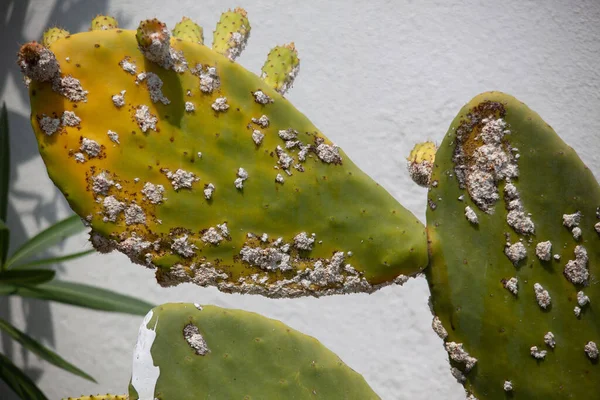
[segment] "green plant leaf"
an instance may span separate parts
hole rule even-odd
[[[62,358],[57,354],[23,332],[19,330],[3,319],[0,319],[0,329],[28,350],[50,363],[71,373],[93,382],[97,383],[95,379],[83,371]]]
[[[10,284],[3,284],[1,281],[0,283],[0,296],[10,295],[16,293],[16,291],[19,289],[15,286]]]
[[[21,287],[13,294],[25,297],[55,301],[63,303],[98,310],[125,313],[144,316],[154,305],[139,299],[104,289],[88,285],[72,282],[54,280],[41,285],[28,287]]]
[[[8,226],[0,219],[0,265],[0,269],[4,269],[4,265],[8,251],[9,246],[10,232]]]
[[[8,267],[35,254],[47,249],[57,243],[66,238],[74,235],[84,230],[85,227],[77,215],[73,215],[51,226],[30,239],[15,251],[15,252],[8,260],[5,267]]]
[[[55,271],[48,269],[31,269],[27,270],[8,270],[0,273],[0,282],[6,285],[14,285],[18,286],[23,285],[35,285],[47,282],[53,279],[55,275]]]
[[[11,360],[4,355],[0,353],[0,379],[4,381],[22,400],[48,400],[47,398],[31,379],[27,375],[11,362]]]
[[[6,105],[4,102],[0,114],[0,220],[6,221],[8,201],[8,193],[10,174],[10,148],[9,137],[8,118]]]
[[[12,270],[22,270],[27,269],[38,266],[54,264],[79,258],[95,252],[97,251],[93,249],[89,249],[91,250],[87,250],[62,256],[47,258],[39,260],[35,260],[21,264],[16,265],[12,267]]]

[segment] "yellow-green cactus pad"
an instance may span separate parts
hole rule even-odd
[[[600,344],[600,325],[596,307],[600,299],[598,280],[600,272],[600,187],[592,174],[575,153],[539,115],[511,96],[496,91],[479,95],[463,107],[453,122],[435,157],[427,214],[431,262],[427,272],[434,316],[433,326],[449,354],[453,374],[476,399],[596,399],[600,390],[600,370],[598,348]]]
[[[270,51],[264,65],[261,70],[262,71],[261,78],[270,86],[283,95],[291,88],[295,79],[299,72],[300,62],[294,43],[290,43],[283,46],[277,46]]]
[[[130,399],[186,400],[207,399],[274,399],[373,400],[379,398],[360,375],[349,367],[316,339],[301,333],[280,322],[250,312],[189,304],[165,304],[152,309],[141,324],[133,358],[132,378],[129,391]]]
[[[63,38],[71,34],[67,31],[63,29],[57,27],[53,27],[48,29],[44,32],[44,33],[42,37],[42,44],[46,47],[48,47],[57,40],[61,38]]]
[[[184,40],[188,40],[196,43],[203,44],[203,31],[202,27],[197,24],[187,17],[183,17],[181,21],[176,24],[173,30],[173,37]]]
[[[91,30],[101,30],[118,29],[118,21],[113,17],[108,16],[104,15],[98,15],[92,20],[91,25]]]
[[[117,248],[135,262],[154,269],[160,284],[167,286],[189,281],[201,286],[212,285],[226,292],[254,293],[272,297],[286,297],[372,291],[391,282],[401,282],[422,270],[427,264],[425,227],[387,192],[353,164],[351,160],[287,100],[258,77],[222,55],[198,43],[171,38],[167,27],[158,20],[143,21],[138,31],[114,30],[83,32],[56,41],[49,50],[36,44],[25,44],[18,64],[30,80],[31,120],[50,177],[63,192],[72,208],[93,227],[92,242],[103,253]]]
[[[222,13],[221,17],[213,34],[213,43],[212,47],[214,51],[223,55],[233,61],[238,57],[245,48],[250,35],[251,28],[247,16],[247,12],[243,9],[238,7],[233,10]]]

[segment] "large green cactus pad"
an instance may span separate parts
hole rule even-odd
[[[47,78],[54,70],[36,73],[30,87],[33,126],[49,175],[70,203],[71,207],[93,226],[92,242],[101,252],[117,248],[138,263],[157,269],[158,281],[165,286],[186,282],[216,286],[227,292],[257,293],[272,297],[286,297],[372,291],[385,284],[419,273],[427,263],[425,231],[422,224],[361,170],[288,101],[257,76],[218,53],[198,43],[171,38],[168,58],[162,59],[159,46],[154,54],[140,52],[135,31],[113,29],[80,33],[56,40],[49,46],[58,63],[63,81]],[[140,44],[153,46],[168,37],[168,30],[157,20],[143,22],[139,35]],[[32,69],[42,64],[34,56],[41,49],[32,46],[22,58]],[[44,53],[42,61],[51,57]]]
[[[280,322],[250,312],[189,304],[165,304],[153,309],[144,320],[136,347],[130,391],[130,399],[155,398],[159,400],[234,399],[347,399],[366,400],[379,398],[359,374],[347,366],[333,353],[324,347],[318,340],[300,333]]]
[[[600,253],[597,212],[600,205],[600,189],[595,178],[571,148],[563,142],[548,124],[521,102],[503,93],[491,92],[477,96],[463,108],[453,122],[436,155],[428,201],[427,224],[431,259],[427,274],[430,287],[435,330],[445,341],[455,376],[464,383],[466,390],[479,399],[576,399],[595,398],[600,391],[600,369],[596,347],[600,342],[600,326],[595,304],[600,301],[600,286],[598,280]],[[547,247],[547,240],[552,244],[551,252]]]

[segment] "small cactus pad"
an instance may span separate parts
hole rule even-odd
[[[160,20],[143,21],[137,32],[118,29],[80,33],[54,43],[53,52],[37,44],[27,44],[18,64],[29,79],[33,127],[50,177],[65,195],[72,208],[93,227],[92,244],[103,253],[117,248],[135,262],[155,269],[159,282],[166,287],[188,281],[202,286],[213,285],[226,292],[256,293],[271,297],[317,296],[336,293],[371,292],[388,283],[399,283],[422,270],[427,263],[425,227],[388,193],[353,164],[351,160],[290,103],[257,76],[205,46],[185,40],[174,39]]]
[[[106,394],[102,395],[98,394],[99,395],[95,395],[76,397],[71,397],[65,398],[62,400],[128,400],[128,396],[126,395],[116,395]]]
[[[427,214],[427,226],[430,245],[430,266],[426,271],[432,295],[435,331],[444,339],[454,374],[470,394],[480,399],[595,399],[600,391],[600,370],[597,346],[600,342],[600,326],[594,304],[600,301],[600,237],[596,229],[599,225],[600,187],[592,174],[575,153],[541,117],[515,98],[499,92],[489,92],[477,96],[463,108],[453,122],[435,157]]]
[[[42,39],[42,42],[43,46],[48,47],[57,40],[61,38],[63,38],[71,34],[67,31],[63,29],[57,27],[53,27],[48,29],[44,32]]]
[[[213,33],[213,50],[225,56],[233,62],[241,53],[245,47],[250,34],[251,27],[247,17],[247,12],[241,8],[236,8],[232,11],[228,11],[223,13]]]
[[[300,61],[294,43],[290,43],[283,46],[277,46],[270,51],[266,61],[262,68],[262,73],[261,78],[271,87],[283,95],[291,88],[296,77],[299,71]]]
[[[131,400],[143,399],[176,400],[214,399],[289,399],[364,400],[379,399],[360,374],[351,369],[317,340],[293,329],[280,322],[251,312],[180,303],[161,305],[150,311],[142,324],[134,352],[132,374],[129,393]]]
[[[416,144],[410,153],[407,159],[407,167],[412,180],[419,185],[424,187],[428,187],[430,183],[430,179],[434,163],[435,155],[438,147],[432,142],[428,141],[426,142]]]
[[[91,25],[91,30],[101,30],[118,29],[118,23],[116,19],[112,17],[103,15],[98,15],[92,20]]]
[[[183,17],[181,21],[176,24],[173,30],[173,37],[180,39],[189,41],[201,44],[203,44],[203,31],[202,27],[197,24],[187,17]]]

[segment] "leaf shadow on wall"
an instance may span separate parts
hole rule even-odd
[[[29,0],[6,0],[0,7],[0,53],[5,56],[0,59],[0,93],[4,93],[9,85],[17,88],[17,99],[5,98],[9,112],[9,125],[11,154],[10,199],[7,221],[11,234],[11,252],[29,238],[24,222],[13,205],[20,202],[35,203],[27,217],[33,219],[35,227],[34,234],[61,219],[58,214],[60,210],[68,209],[65,199],[56,188],[50,199],[41,193],[39,188],[34,186],[23,188],[23,182],[28,182],[28,177],[18,175],[19,166],[39,157],[38,146],[29,121],[30,108],[18,109],[18,103],[29,104],[28,94],[16,61],[16,56],[21,45],[32,40],[39,41],[45,28],[52,26],[58,26],[73,33],[88,30],[91,21],[97,14],[108,14],[108,0],[87,1],[83,0],[56,1],[44,23],[36,26],[32,37],[31,23],[39,5],[39,0],[33,3]],[[0,317],[16,325],[41,343],[53,349],[56,345],[56,339],[52,321],[52,311],[48,302],[32,299],[4,298],[0,302]],[[1,335],[0,345],[2,353],[17,363],[28,376],[38,382],[46,368],[56,368],[40,362],[39,358],[17,345],[5,335]],[[4,400],[17,400],[18,398],[4,382],[0,381],[0,398]],[[115,16],[122,27],[129,27],[130,21],[117,13]],[[58,276],[66,269],[60,265],[54,265]],[[67,357],[69,361],[77,365],[82,361]],[[61,371],[69,379],[82,379]],[[37,256],[47,257],[56,253],[45,252]],[[21,183],[19,190],[15,189],[14,184],[18,179]],[[46,176],[45,169],[38,172]],[[24,326],[16,321],[24,321]],[[93,375],[95,371],[85,371]]]

